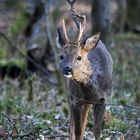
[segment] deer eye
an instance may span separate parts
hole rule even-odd
[[[64,57],[63,55],[60,55],[60,58],[61,60],[65,58]]]
[[[82,58],[81,56],[78,56],[77,59],[78,60],[80,61]]]

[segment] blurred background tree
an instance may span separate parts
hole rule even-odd
[[[113,33],[117,33],[122,32],[124,31],[124,27],[126,22],[127,4],[127,0],[94,0],[92,2],[92,22],[93,32],[97,32],[100,31],[101,33],[101,38],[105,41],[109,41]]]

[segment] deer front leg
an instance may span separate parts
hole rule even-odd
[[[73,115],[71,113],[70,118],[70,125],[69,129],[70,133],[70,140],[75,140],[75,128]]]
[[[75,104],[77,105],[71,105],[70,108],[70,114],[71,112],[70,119],[70,140],[82,140],[82,123],[81,125],[82,119],[82,107],[83,106],[79,105]]]
[[[83,136],[85,129],[87,121],[88,113],[91,106],[92,105],[86,104],[82,105],[74,105],[70,106],[71,115],[70,120],[70,140],[83,140]]]
[[[102,123],[105,110],[105,103],[101,103],[103,104],[96,104],[94,107],[94,130],[95,140],[100,140],[101,128]]]
[[[88,113],[92,105],[88,104],[84,104],[83,106],[82,117],[82,133],[83,135],[86,127],[88,115]]]

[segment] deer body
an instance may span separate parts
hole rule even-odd
[[[87,121],[88,113],[93,103],[94,121],[94,132],[96,140],[100,140],[101,126],[105,109],[105,104],[108,98],[111,94],[112,72],[112,64],[113,64],[111,56],[107,50],[105,46],[99,38],[99,34],[88,38],[82,43],[82,39],[83,30],[82,25],[79,25],[79,34],[77,42],[73,42],[69,41],[68,37],[67,37],[65,28],[64,23],[58,28],[59,42],[61,46],[60,65],[60,70],[66,78],[66,87],[68,91],[68,99],[70,110],[70,140],[83,140],[83,136],[85,129]],[[85,17],[79,17],[82,18],[85,20]],[[81,22],[84,23],[85,21]]]
[[[84,68],[81,66],[79,69],[79,73],[77,71],[76,75],[77,74],[75,79],[70,79],[66,78],[68,91],[71,91],[71,94],[73,94],[79,98],[81,98],[85,99],[89,101],[95,101],[102,98],[107,99],[108,99],[108,95],[109,97],[111,93],[112,73],[112,59],[110,55],[104,45],[100,40],[96,48],[90,52],[89,51],[88,58],[88,64],[84,64],[84,67],[89,67],[91,68],[87,70],[87,77],[85,76],[83,76],[84,78],[82,79],[82,75],[78,74],[80,73],[80,71],[84,71]],[[83,73],[82,73],[83,75],[85,74]],[[88,65],[90,66],[87,66]]]

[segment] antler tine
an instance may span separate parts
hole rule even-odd
[[[79,26],[79,33],[77,39],[78,42],[80,42],[84,34],[84,30],[86,25],[86,17],[84,15],[80,17],[81,19]]]
[[[69,41],[66,30],[65,25],[65,23],[63,19],[62,21],[62,26],[64,33],[64,35],[67,41]]]
[[[72,12],[73,18],[77,27],[79,31],[78,37],[77,38],[77,42],[80,42],[83,35],[84,35],[84,31],[86,24],[86,19],[85,15],[81,15],[77,14],[74,10],[72,10],[73,14]]]
[[[65,45],[68,41],[69,43],[69,40],[66,32],[65,23],[63,19],[61,24],[57,29],[58,34],[59,38],[59,42],[62,44],[60,45]]]

